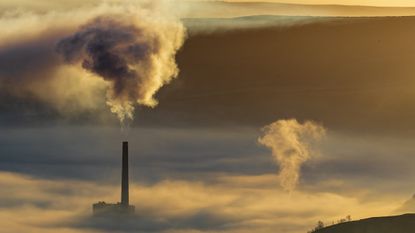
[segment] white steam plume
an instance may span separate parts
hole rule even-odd
[[[314,143],[318,142],[325,134],[325,130],[324,127],[316,123],[309,121],[300,124],[296,119],[290,119],[288,120],[279,120],[263,128],[263,135],[258,140],[259,143],[271,149],[273,157],[280,167],[279,176],[279,180],[281,185],[285,190],[290,192],[294,190],[299,181],[301,165],[311,158],[312,154],[317,152],[313,148]]]

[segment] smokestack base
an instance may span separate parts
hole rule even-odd
[[[113,203],[99,202],[98,203],[94,203],[92,206],[93,210],[93,215],[96,216],[112,216],[129,215],[134,214],[135,210],[135,206],[131,205],[126,206],[120,203],[112,204]]]

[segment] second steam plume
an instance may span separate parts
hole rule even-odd
[[[120,15],[109,15],[97,17],[79,28],[77,32],[61,40],[57,46],[57,50],[64,58],[65,62],[81,67],[106,81],[109,86],[107,93],[107,102],[112,112],[116,114],[122,123],[125,119],[133,119],[133,114],[136,104],[152,107],[157,106],[157,101],[154,97],[155,93],[165,84],[178,75],[178,70],[175,60],[175,54],[182,45],[184,40],[184,28],[180,22],[146,18],[141,18],[137,15],[132,14]]]
[[[300,169],[302,164],[306,161],[310,159],[313,153],[313,145],[321,139],[325,134],[325,129],[319,124],[309,121],[301,123],[294,119],[290,119],[288,120],[279,120],[271,124],[266,126],[262,129],[263,135],[258,140],[259,143],[271,149],[273,157],[280,167],[279,176],[280,184],[285,190],[290,192],[294,190],[298,183],[300,176]]]

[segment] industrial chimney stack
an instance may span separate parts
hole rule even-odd
[[[135,210],[134,206],[129,204],[129,168],[128,159],[129,161],[128,154],[128,142],[124,141],[122,144],[122,168],[121,177],[122,175],[121,184],[121,202],[114,204],[103,202],[103,201],[93,204],[93,210],[94,216],[112,216],[129,214],[133,214]]]
[[[129,168],[128,161],[128,142],[126,141],[124,141],[122,145],[122,170],[121,199],[121,204],[125,206],[129,206],[129,175],[128,166]]]

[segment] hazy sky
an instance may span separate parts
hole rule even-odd
[[[274,14],[279,15],[330,16],[370,16],[415,15],[415,9],[406,7],[415,7],[414,1],[360,1],[356,0],[319,1],[285,0],[279,1],[210,1],[196,0],[192,1],[180,0],[163,1],[170,4],[168,8],[170,12],[175,12],[182,17],[227,17],[232,17],[261,14],[262,15],[270,15]],[[154,1],[127,0],[129,1],[113,0],[92,0],[80,1],[76,0],[72,1],[59,0],[55,1],[37,0],[39,1],[20,0],[16,1],[0,1],[0,11],[9,11],[13,9],[22,9],[39,11],[52,10],[62,10],[72,8],[84,7],[88,5],[95,5],[104,2],[110,3],[133,2],[152,2]],[[363,6],[369,6],[396,7],[382,9],[370,8]],[[295,3],[301,5],[288,5],[283,3]],[[271,4],[260,4],[264,2],[273,3]],[[330,5],[345,5],[335,7]],[[317,5],[327,5],[331,6],[314,6]],[[243,4],[248,2],[249,5]]]
[[[415,5],[414,1],[408,0],[266,0],[262,1],[248,0],[227,0],[230,2],[267,2],[284,3],[307,4],[316,4],[339,5],[354,5],[375,6],[415,6]]]
[[[353,5],[376,6],[415,6],[414,2],[410,0],[260,0],[227,0],[224,2],[265,2],[284,3],[307,4],[313,4],[342,5]],[[85,4],[85,2],[100,2],[100,0],[85,0],[87,1],[75,0],[70,1],[62,0],[57,0],[52,2],[44,0],[33,1],[27,0],[18,0],[14,1],[1,1],[0,5],[9,5],[7,6],[16,5],[29,5],[34,6],[57,5],[78,5]],[[119,2],[123,0],[107,0],[107,2]],[[171,0],[174,1],[187,1],[185,0]],[[195,1],[205,1],[203,0],[192,0]]]

